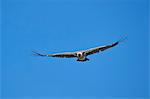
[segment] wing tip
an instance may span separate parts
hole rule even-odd
[[[37,53],[39,52],[32,51],[33,53],[33,55],[38,56],[46,56],[48,55]]]
[[[120,43],[124,42],[127,38],[128,37],[123,37],[125,38],[122,38],[111,45],[114,46],[115,46],[119,44]]]
[[[126,36],[117,41],[120,42],[118,43],[123,42],[129,38]]]

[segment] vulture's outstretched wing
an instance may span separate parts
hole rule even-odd
[[[76,57],[76,53],[70,52],[61,53],[53,54],[48,54],[46,55],[35,52],[34,52],[36,55],[41,56],[55,57],[66,58],[72,58]]]
[[[64,53],[52,54],[48,54],[48,56],[54,57],[67,58],[72,58],[76,57],[76,53],[70,52],[66,52]]]
[[[100,52],[100,51],[104,51],[105,50],[113,47],[117,45],[121,42],[125,40],[126,39],[122,39],[112,44],[104,46],[97,47],[89,49],[84,51],[86,54],[87,55],[89,55]]]

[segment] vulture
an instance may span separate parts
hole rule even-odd
[[[67,58],[77,58],[77,61],[82,62],[89,61],[89,58],[88,60],[87,56],[100,52],[105,51],[105,50],[113,47],[117,45],[121,42],[125,40],[124,39],[120,39],[122,40],[119,40],[111,44],[106,45],[102,46],[94,47],[96,48],[91,48],[86,50],[82,50],[74,52],[66,52],[62,53],[48,54],[41,54],[34,51],[33,52],[34,54],[39,56],[46,57],[52,57]]]

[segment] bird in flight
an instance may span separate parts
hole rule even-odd
[[[120,40],[108,45],[96,47],[94,48],[89,48],[91,49],[84,50],[73,52],[58,53],[54,54],[41,54],[33,51],[34,53],[35,54],[39,56],[46,57],[52,57],[67,58],[77,58],[77,61],[82,62],[88,61],[90,60],[86,57],[88,56],[96,53],[101,52],[105,50],[113,47],[117,45],[121,42],[125,40],[123,39]]]

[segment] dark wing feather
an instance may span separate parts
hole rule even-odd
[[[117,45],[121,42],[125,40],[127,38],[123,38],[125,39],[122,39],[114,43],[109,45],[103,46],[98,47],[89,49],[85,51],[86,55],[89,55],[100,52],[100,51],[104,51],[105,50],[113,47]]]
[[[67,58],[71,58],[76,57],[76,53],[70,52],[63,53],[53,54],[46,54],[48,55],[37,53],[38,52],[34,52],[35,55],[42,56],[54,57]]]
[[[41,54],[34,51],[31,51],[35,54],[34,55],[38,56],[42,56],[43,57],[48,55],[45,54]]]

